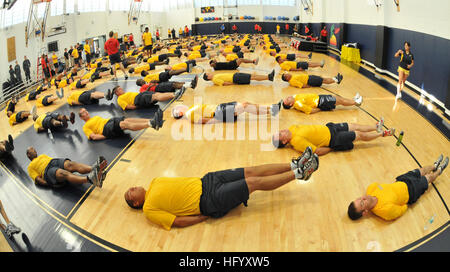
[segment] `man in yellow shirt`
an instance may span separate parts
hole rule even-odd
[[[275,116],[279,113],[281,106],[281,102],[278,104],[274,104],[270,106],[264,106],[247,102],[240,103],[238,102],[230,102],[228,103],[223,103],[218,105],[212,104],[208,104],[194,105],[190,107],[183,105],[177,105],[172,110],[172,116],[176,119],[180,119],[184,117],[194,123],[204,124],[218,122],[236,122],[239,115],[246,113],[257,115],[270,115]]]
[[[311,59],[312,57],[312,52],[306,56],[302,54],[298,53],[293,53],[287,54],[281,53],[277,53],[274,51],[270,51],[269,54],[274,57],[279,57],[283,60],[291,61],[295,61],[297,59],[307,59],[305,58]]]
[[[15,111],[15,107],[18,102],[18,101],[17,97],[13,96],[15,97],[12,97],[10,101],[8,102],[6,107],[5,110],[6,113],[9,118]]]
[[[325,62],[323,59],[320,63],[314,62],[303,62],[289,61],[285,59],[283,59],[279,56],[275,58],[276,62],[280,64],[281,69],[287,71],[304,71],[309,69],[307,68],[312,68],[319,67],[323,68]]]
[[[135,118],[115,117],[108,119],[103,118],[99,116],[91,117],[89,113],[85,108],[81,108],[79,112],[79,118],[86,122],[83,127],[83,131],[89,140],[101,140],[114,138],[119,137],[126,135],[124,130],[137,131],[142,130],[150,127],[154,127],[154,124],[152,124],[152,119]]]
[[[311,147],[314,153],[320,156],[327,154],[332,151],[340,151],[351,150],[354,146],[353,141],[371,141],[380,137],[393,136],[396,129],[391,129],[383,131],[383,118],[380,119],[382,120],[373,125],[366,125],[342,123],[328,123],[325,125],[293,125],[286,129],[280,131],[274,134],[272,138],[273,145],[277,148],[282,148],[289,144],[297,151],[302,152],[309,146]]]
[[[334,83],[339,84],[343,79],[343,77],[339,72],[335,77],[331,78],[325,78],[320,76],[304,74],[296,74],[284,73],[281,77],[282,80],[289,83],[291,86],[299,88],[321,87],[323,83],[324,84],[332,84]]]
[[[203,78],[206,81],[213,81],[214,84],[218,86],[223,86],[236,85],[234,84],[241,85],[247,85],[251,83],[251,80],[260,81],[267,81],[265,80],[273,81],[275,73],[274,69],[270,74],[266,75],[260,75],[244,73],[225,73],[217,74],[209,73],[205,72]]]
[[[92,56],[91,51],[90,45],[89,44],[89,40],[85,40],[84,51],[85,51],[86,61],[86,67],[89,68],[90,66]]]
[[[152,36],[150,32],[148,27],[146,27],[142,37],[144,46],[144,54],[149,56],[150,58],[152,54],[152,49],[153,45]]]
[[[60,128],[67,128],[68,126],[68,121],[70,121],[73,125],[75,121],[75,115],[72,111],[69,117],[65,115],[61,114],[57,112],[53,112],[51,113],[47,113],[39,115],[35,114],[33,115],[34,127],[35,131],[39,133],[44,131],[51,130],[51,131],[56,130]]]
[[[154,106],[157,102],[161,102],[168,101],[174,99],[178,99],[185,92],[185,88],[178,90],[174,93],[170,92],[166,93],[152,92],[144,92],[140,93],[132,92],[125,92],[121,86],[117,86],[113,89],[112,93],[118,96],[117,101],[120,107],[124,110],[133,110],[139,108],[150,108]]]
[[[395,183],[388,184],[372,183],[368,187],[365,195],[351,202],[348,208],[348,215],[351,220],[356,220],[371,213],[388,221],[397,219],[405,213],[409,205],[413,204],[419,199],[422,194],[426,192],[430,184],[434,182],[447,166],[449,161],[448,157],[443,161],[443,155],[441,155],[434,164],[410,171],[397,177]]]
[[[67,99],[67,103],[71,106],[86,105],[98,104],[100,99],[106,98],[106,94],[103,92],[92,90],[88,90],[90,91],[75,91],[71,92]]]
[[[81,58],[78,51],[77,47],[75,47],[71,46],[71,49],[73,49],[72,54],[72,58],[73,56],[74,62],[76,67],[79,68],[81,64],[80,65],[80,60]]]
[[[362,97],[357,93],[353,100],[345,98],[339,96],[329,95],[320,95],[309,93],[299,94],[293,96],[289,96],[283,99],[283,109],[289,109],[293,107],[295,109],[308,114],[316,113],[322,111],[330,111],[335,109],[336,105],[349,106],[360,106],[362,103]]]
[[[6,159],[12,155],[12,151],[14,150],[14,141],[12,135],[8,135],[8,140],[6,140],[0,141],[0,160],[2,160],[2,161]]]
[[[132,187],[125,192],[124,199],[132,209],[142,209],[143,213],[151,222],[169,230],[173,227],[187,227],[205,221],[210,217],[219,218],[225,216],[228,212],[242,204],[247,205],[250,194],[256,191],[272,191],[296,179],[301,180],[308,180],[313,172],[317,170],[319,165],[318,157],[312,154],[309,150],[289,163],[271,164],[242,168],[238,168],[208,173],[201,178],[195,177],[157,177],[152,180],[147,191],[142,187]]]
[[[52,105],[55,100],[56,102],[59,98],[57,96],[51,95],[45,95],[47,96],[42,96],[36,99],[36,106],[39,107],[44,107]]]
[[[32,114],[28,111],[19,111],[19,112],[12,114],[9,118],[9,124],[12,126],[23,122],[29,119],[27,118]]]
[[[106,178],[106,174],[105,170],[107,166],[107,162],[101,155],[93,166],[89,166],[85,164],[74,162],[69,159],[56,158],[52,158],[44,154],[38,156],[36,151],[33,147],[29,147],[26,152],[27,156],[31,162],[28,167],[28,173],[32,180],[38,185],[55,188],[63,186],[68,183],[80,185],[78,184],[90,183],[97,187],[101,188],[104,180]],[[82,174],[88,174],[85,176],[74,174],[75,172]]]
[[[56,71],[58,68],[58,57],[55,52],[53,52],[52,59],[53,64],[55,68]]]

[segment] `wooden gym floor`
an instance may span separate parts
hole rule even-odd
[[[420,114],[401,100],[396,103],[394,95],[356,71],[327,55],[314,53],[312,61],[326,60],[325,68],[309,69],[309,74],[331,77],[339,72],[345,76],[340,85],[322,86],[325,88],[296,89],[282,81],[278,72],[274,82],[261,82],[246,86],[217,87],[200,79],[196,90],[189,89],[181,99],[164,112],[164,128],[157,131],[148,129],[136,137],[134,143],[121,153],[100,190],[95,188],[87,193],[64,223],[78,235],[83,235],[108,250],[153,251],[283,251],[396,251],[428,235],[449,222],[450,217],[445,202],[450,201],[450,171],[445,171],[415,205],[410,206],[405,215],[393,222],[386,222],[373,216],[353,223],[346,214],[349,202],[364,194],[368,185],[373,182],[389,183],[395,181],[395,177],[410,170],[433,163],[440,154],[449,155],[450,146],[448,138]],[[270,144],[271,129],[286,128],[293,124],[325,124],[329,122],[346,122],[373,125],[381,115],[385,120],[385,126],[404,131],[403,146],[397,147],[395,137],[381,138],[369,143],[358,142],[350,152],[334,152],[320,157],[320,168],[308,182],[293,181],[273,192],[256,192],[251,195],[247,207],[240,206],[221,219],[211,219],[191,227],[167,231],[147,220],[140,211],[129,209],[124,200],[123,194],[131,186],[148,187],[153,178],[163,176],[190,176],[201,177],[209,171],[271,163],[288,162],[299,153],[291,149],[271,150],[265,151],[265,147]],[[289,95],[300,93],[330,94],[329,91],[350,99],[358,92],[365,98],[361,107],[339,108],[334,111],[307,115],[294,110],[281,110],[279,124],[249,116],[236,123],[217,126],[192,126],[186,121],[183,125],[192,130],[203,130],[203,136],[198,140],[188,131],[181,140],[174,133],[181,125],[170,116],[170,108],[179,103],[190,105],[200,99],[205,103],[220,103],[233,101],[272,104]],[[257,49],[254,54],[246,54],[246,58],[261,57],[256,72],[265,74],[274,69],[279,70],[273,59]],[[3,114],[0,120],[0,138],[4,139],[10,132],[15,137],[32,124],[31,120],[11,128]],[[224,130],[223,139],[211,139],[210,131]],[[434,221],[428,229],[424,230],[425,223],[435,214]],[[12,222],[21,222],[17,214],[8,214]],[[21,100],[17,110],[32,108]],[[257,121],[261,133],[254,134]],[[237,138],[242,130],[245,127],[244,138]],[[199,64],[209,71],[208,62]],[[65,102],[61,102],[49,110],[55,110]],[[240,65],[251,70],[253,65]],[[170,64],[179,62],[173,58]],[[7,213],[9,206],[4,202]]]

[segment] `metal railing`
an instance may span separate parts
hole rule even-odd
[[[22,97],[28,93],[30,89],[32,89],[43,82],[43,80],[39,80],[37,81],[32,81],[26,82],[22,81],[22,82],[16,85],[8,87],[9,88],[3,89],[0,93],[0,110],[3,110],[6,106],[7,102],[13,97]]]

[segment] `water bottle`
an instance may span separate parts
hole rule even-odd
[[[404,133],[405,132],[401,131],[398,138],[396,145],[399,146],[401,145],[399,144],[401,144]]]
[[[424,228],[425,231],[428,230],[431,225],[434,221],[436,214],[432,214],[434,215],[429,219],[427,220],[425,225]]]
[[[50,129],[48,129],[48,133],[49,137],[53,143],[54,139]]]

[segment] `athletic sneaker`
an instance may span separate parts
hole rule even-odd
[[[274,79],[275,71],[274,69],[268,76],[268,79],[271,81],[275,80]]]
[[[443,160],[443,155],[441,154],[434,164],[434,171],[436,171],[440,165],[440,164]]]
[[[16,226],[11,222],[6,226],[6,227],[5,231],[8,237],[11,238],[12,236],[13,235],[21,232],[21,229]]]
[[[254,65],[258,65],[259,61],[259,57],[254,60]]]
[[[321,68],[323,68],[325,64],[325,60],[322,60],[320,64],[321,64]]]
[[[198,77],[197,74],[193,80],[192,80],[191,84],[191,88],[194,89],[196,88],[198,81]]]
[[[376,123],[376,129],[378,133],[379,133],[383,132],[384,120],[384,119],[385,118],[381,117],[379,122]]]
[[[174,93],[175,95],[175,100],[178,100],[184,93],[186,89],[184,86],[182,88],[178,90]]]
[[[337,84],[340,84],[343,79],[343,78],[342,74],[338,73],[336,79],[337,77]]]
[[[279,111],[280,113],[281,106],[282,101],[280,101],[280,102],[276,104],[272,104],[270,109],[271,111],[272,116],[274,116],[278,115]]]
[[[396,96],[396,99],[400,99],[402,97],[401,92],[398,92]]]
[[[362,96],[358,93],[357,93],[354,98],[354,100],[357,106],[360,106],[362,104],[363,100]]]
[[[297,164],[297,168],[302,169],[303,169],[304,165],[304,163],[308,161],[312,156],[313,152],[312,153],[312,148],[308,146],[302,154],[302,155],[297,158],[292,159],[292,164],[293,162],[296,166]]]
[[[308,58],[311,59],[312,59],[312,51],[309,55],[308,53]]]
[[[129,78],[127,74],[125,74],[125,80],[127,80]]]
[[[313,154],[312,158],[309,159],[304,165],[303,171],[304,175],[304,181],[309,180],[309,179],[313,173],[314,172],[318,169],[319,165],[319,161],[318,156],[317,154]]]
[[[439,165],[439,169],[441,170],[441,174],[442,173],[444,169],[448,166],[449,160],[449,159],[447,156],[444,161]]]
[[[91,181],[94,186],[99,187],[101,188],[102,184],[101,183],[101,176],[99,172],[98,167],[94,168],[93,168],[91,172],[88,174],[87,178]]]
[[[168,57],[165,61],[165,64],[168,65],[170,61]]]
[[[34,116],[37,114],[37,108],[35,104],[30,111],[30,113],[33,117]]]
[[[59,89],[59,93],[57,89],[56,91],[56,95],[61,99],[62,98],[64,98],[64,88],[60,88],[62,89]]]
[[[383,132],[383,137],[392,136],[393,136],[395,132],[395,128],[392,128]]]
[[[109,101],[113,99],[114,93],[110,90],[112,89],[108,89],[106,95],[105,93],[105,98]]]
[[[75,114],[76,113],[72,112],[70,114],[70,119],[69,119],[72,124],[76,123],[75,122]]]
[[[185,72],[190,73],[191,72],[193,67],[192,63],[189,63],[187,66],[187,71]]]
[[[14,148],[14,140],[12,136],[12,135],[9,134],[8,137],[8,142],[12,147],[13,150]]]
[[[113,75],[114,75],[113,68],[111,66],[110,70],[110,74]]]

